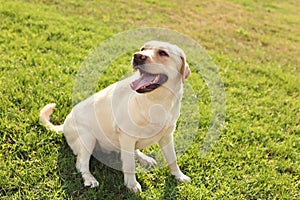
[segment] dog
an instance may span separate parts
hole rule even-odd
[[[67,142],[75,155],[77,155],[76,167],[82,175],[85,187],[96,187],[100,184],[89,171],[89,161],[96,144],[100,146],[105,151],[109,152],[113,151],[120,152],[125,185],[131,190],[136,193],[141,192],[141,185],[136,181],[135,170],[135,156],[140,163],[152,166],[157,164],[154,159],[139,151],[153,144],[158,143],[167,162],[170,172],[175,178],[181,182],[190,182],[191,178],[182,173],[178,165],[174,148],[173,135],[180,112],[180,104],[183,94],[183,86],[185,81],[190,75],[190,68],[186,61],[186,56],[183,50],[177,46],[166,42],[154,41],[150,41],[143,45],[139,52],[134,53],[132,60],[132,64],[134,75],[111,85],[74,106],[62,125],[53,125],[49,120],[55,106],[54,103],[46,105],[40,112],[40,118],[42,123],[49,129],[58,132],[63,132]]]

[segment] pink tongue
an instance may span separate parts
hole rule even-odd
[[[137,90],[144,86],[147,86],[151,84],[156,77],[156,75],[149,74],[145,73],[143,73],[140,77],[140,78],[132,82],[130,85],[133,90]]]

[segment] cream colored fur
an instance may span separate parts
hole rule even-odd
[[[168,76],[168,81],[158,88],[151,92],[140,94],[130,88],[130,83],[139,77],[138,72],[131,77],[111,85],[78,104],[72,109],[71,113],[67,116],[63,125],[57,126],[53,125],[50,121],[50,116],[56,104],[48,104],[41,110],[40,117],[42,122],[50,129],[57,132],[63,132],[66,139],[69,145],[77,157],[76,167],[82,174],[85,186],[95,187],[99,185],[98,181],[92,175],[89,170],[89,160],[96,143],[99,143],[100,147],[107,151],[116,151],[121,153],[122,169],[124,176],[125,185],[135,192],[141,191],[141,185],[136,181],[135,170],[135,155],[142,164],[153,166],[157,164],[155,160],[145,155],[139,150],[147,147],[155,143],[159,144],[165,157],[172,175],[181,182],[190,182],[190,178],[182,173],[177,164],[173,141],[173,132],[176,127],[176,122],[180,114],[180,103],[183,93],[183,89],[184,79],[188,77],[190,73],[186,60],[184,52],[177,46],[162,42],[152,41],[144,44],[144,50],[139,52],[147,57],[146,64],[155,64],[145,66],[145,70],[154,74],[162,73]],[[162,49],[167,52],[169,56],[162,56],[157,52]]]

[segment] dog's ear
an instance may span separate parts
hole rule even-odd
[[[182,65],[180,71],[182,77],[182,81],[184,84],[185,79],[187,79],[190,75],[190,71],[188,63],[186,62],[186,58],[185,56],[181,56]]]

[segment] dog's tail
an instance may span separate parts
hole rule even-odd
[[[40,112],[40,119],[43,124],[45,124],[46,127],[50,130],[58,132],[62,132],[63,130],[63,125],[57,125],[59,126],[53,125],[50,121],[50,115],[52,114],[54,107],[55,109],[56,104],[52,103],[51,104],[47,104]]]

